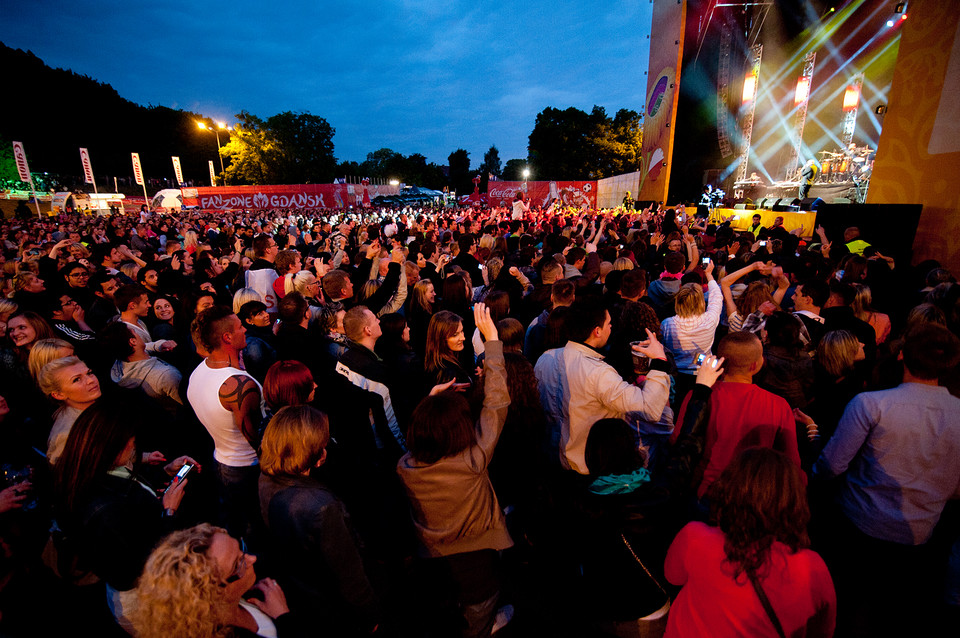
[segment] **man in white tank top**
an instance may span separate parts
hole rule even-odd
[[[260,525],[258,496],[259,462],[256,453],[264,411],[261,386],[243,367],[240,353],[246,344],[245,329],[236,315],[228,308],[216,306],[202,312],[198,317],[198,336],[202,345],[210,354],[191,374],[186,395],[198,418],[214,440],[214,470],[220,489],[220,520],[233,535],[251,537],[255,527]]]

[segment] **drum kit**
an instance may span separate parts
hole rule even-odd
[[[852,146],[846,150],[838,149],[834,151],[820,151],[821,172],[815,182],[823,184],[828,183],[832,184],[864,181],[868,179],[872,170],[873,162],[870,158],[875,150],[868,147],[858,147]]]

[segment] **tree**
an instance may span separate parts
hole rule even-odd
[[[641,147],[641,122],[639,114],[627,109],[620,109],[614,118],[610,118],[603,107],[595,106],[589,114],[573,107],[563,110],[548,107],[538,114],[534,128],[529,137],[528,150],[532,167],[538,179],[596,179],[637,170]]]
[[[236,117],[237,122],[228,142],[221,148],[221,156],[230,163],[225,167],[225,183],[258,185],[276,183],[276,174],[272,169],[276,165],[277,143],[263,120],[242,110]]]
[[[231,162],[226,168],[226,181],[231,184],[277,184],[326,183],[332,181],[336,170],[332,139],[334,130],[323,118],[306,113],[284,112],[271,117],[265,121],[243,110],[236,117],[238,124],[220,153]]]
[[[270,117],[266,122],[266,126],[276,143],[276,165],[273,169],[277,175],[279,183],[295,184],[310,183],[330,183],[334,177],[336,164],[332,139],[335,131],[325,119],[305,112],[297,113],[288,111]]]
[[[480,167],[481,171],[486,174],[488,173],[498,177],[501,177],[501,161],[499,156],[499,152],[496,146],[491,146],[484,156],[484,160]]]
[[[448,156],[449,170],[449,179],[451,187],[460,195],[468,194],[473,192],[472,176],[470,174],[470,162],[468,150],[458,149]]]
[[[506,162],[502,176],[505,181],[521,181],[523,178],[523,171],[529,164],[528,160],[524,159],[511,159]]]

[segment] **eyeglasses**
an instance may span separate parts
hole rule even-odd
[[[76,273],[70,273],[67,277],[74,278],[89,278],[90,274],[87,272],[78,272]]]
[[[243,538],[239,539],[241,555],[237,562],[233,571],[224,581],[221,585],[222,588],[241,579],[245,573],[247,565],[247,547]]]

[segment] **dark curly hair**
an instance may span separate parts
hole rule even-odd
[[[776,541],[783,542],[793,553],[810,545],[807,529],[810,514],[799,468],[783,453],[765,447],[750,447],[741,451],[728,466],[711,488],[712,519],[725,535],[724,549],[727,561],[734,567],[734,579],[745,573],[756,573],[767,563],[772,545]]]

